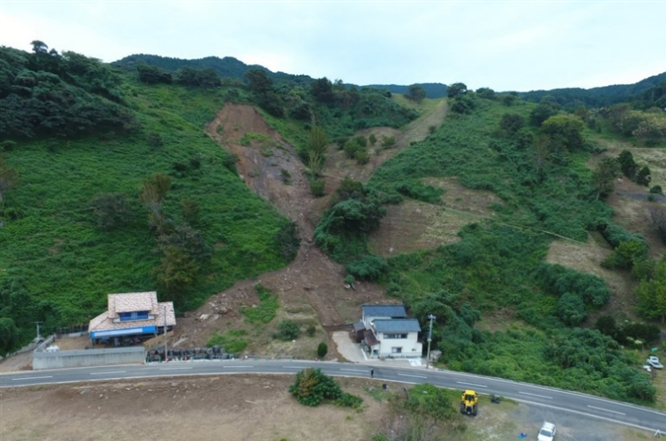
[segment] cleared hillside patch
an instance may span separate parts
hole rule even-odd
[[[601,262],[611,254],[611,250],[590,236],[588,242],[584,244],[569,241],[557,240],[551,242],[546,259],[547,263],[558,264],[577,271],[595,275],[602,278],[613,294],[608,305],[600,313],[613,315],[620,314],[626,314],[633,316],[633,310],[635,303],[634,289],[636,284],[627,272],[606,269],[601,266]]]
[[[491,207],[501,200],[491,192],[482,190],[473,190],[462,186],[456,177],[449,178],[429,178],[424,180],[425,184],[445,190],[441,197],[442,205],[435,205],[413,200],[407,200],[400,204],[387,206],[387,214],[381,221],[380,228],[370,235],[370,248],[373,253],[386,257],[404,253],[412,253],[460,241],[458,233],[465,225],[483,220],[495,214]]]

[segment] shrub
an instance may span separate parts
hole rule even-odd
[[[318,358],[322,359],[323,358],[326,356],[328,350],[327,345],[325,342],[321,342],[318,346],[317,350],[317,354]]]
[[[393,136],[387,136],[383,135],[382,138],[382,147],[385,148],[391,148],[395,146],[396,144],[396,138]]]
[[[585,304],[579,295],[572,293],[566,293],[560,297],[557,303],[556,311],[558,318],[567,325],[572,326],[577,326],[587,317],[587,313],[585,309]]]
[[[343,392],[340,398],[335,400],[335,405],[341,407],[348,407],[356,409],[360,408],[361,404],[363,403],[363,399],[355,395],[349,393]]]
[[[297,339],[300,335],[300,325],[292,320],[286,319],[279,322],[277,327],[277,331],[272,335],[276,339],[287,341]]]
[[[663,195],[663,191],[661,186],[660,185],[656,185],[652,187],[651,187],[649,191],[652,194],[656,194]]]
[[[538,277],[540,278],[545,289],[561,297],[567,293],[572,293],[578,295],[585,304],[593,307],[598,308],[606,304],[610,297],[610,291],[602,279],[594,275],[579,273],[573,270],[568,269],[559,265],[542,264],[538,272]]]
[[[656,325],[641,323],[632,323],[627,324],[620,329],[618,336],[620,343],[626,343],[629,338],[641,340],[647,344],[651,344],[660,340],[660,329]]]
[[[312,337],[314,336],[316,332],[316,328],[314,324],[309,324],[306,330],[306,334],[308,337]]]
[[[638,240],[645,241],[642,235],[638,234],[631,233],[626,230],[620,226],[610,222],[600,224],[598,228],[602,235],[610,245],[614,248],[619,246],[621,242],[628,241],[635,239]]]
[[[648,248],[647,244],[643,241],[635,239],[632,240],[621,242],[617,248],[601,263],[602,267],[609,268],[631,269],[634,265],[636,263],[644,260],[647,254]]]
[[[311,194],[316,197],[320,197],[324,195],[325,183],[323,180],[317,179],[309,179],[309,183]]]
[[[346,268],[349,273],[356,278],[363,280],[375,281],[379,279],[382,275],[386,273],[388,269],[388,263],[384,258],[374,255],[366,255],[361,260],[352,262],[347,265]]]
[[[615,339],[617,339],[619,331],[614,318],[608,315],[605,315],[598,318],[595,323],[595,329],[599,330],[603,334]]]
[[[307,368],[297,374],[294,382],[289,388],[289,393],[295,396],[300,404],[314,407],[318,405],[325,399],[336,400],[342,397],[343,393],[338,384],[330,377],[326,375],[319,369],[315,369]]]

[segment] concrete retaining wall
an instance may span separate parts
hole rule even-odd
[[[100,349],[82,350],[77,350],[50,352],[33,352],[33,370],[75,367],[120,364],[139,364],[144,362],[146,357],[145,349],[142,347],[129,347],[125,348]]]

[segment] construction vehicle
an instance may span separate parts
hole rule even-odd
[[[478,412],[478,402],[479,398],[476,392],[472,390],[465,390],[462,394],[460,408],[461,413],[467,415],[476,416]]]

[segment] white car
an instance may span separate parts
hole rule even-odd
[[[663,369],[664,366],[660,362],[658,357],[656,356],[649,356],[647,360],[647,364],[656,369]]]
[[[556,433],[556,428],[554,423],[545,422],[544,423],[540,430],[539,429],[537,440],[540,441],[553,441]]]

